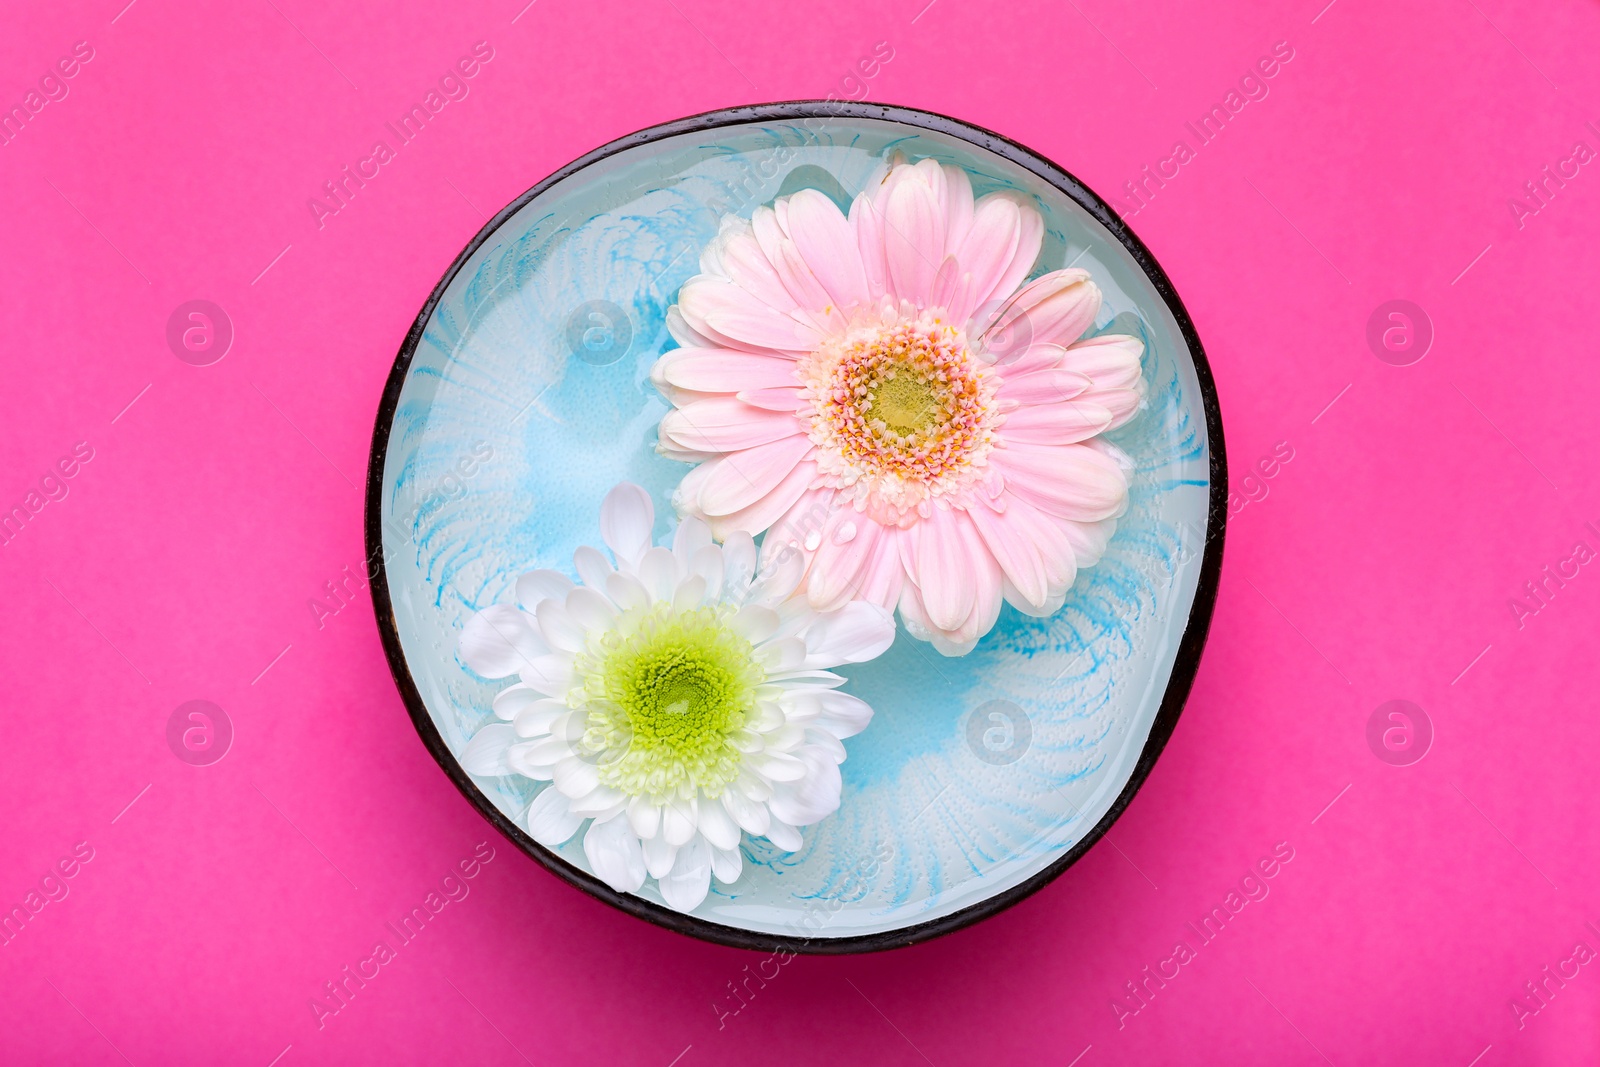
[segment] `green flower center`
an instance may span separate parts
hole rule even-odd
[[[658,604],[600,636],[576,662],[585,719],[583,736],[574,744],[580,755],[596,763],[601,783],[633,796],[646,796],[657,802],[693,797],[698,790],[716,796],[739,775],[740,755],[731,738],[745,725],[766,674],[755,661],[753,645],[728,625],[731,609],[719,606],[676,612],[667,604]]]
[[[901,367],[893,370],[867,388],[868,410],[899,436],[906,437],[916,434],[925,436],[945,421],[945,399],[936,382],[913,367]]]

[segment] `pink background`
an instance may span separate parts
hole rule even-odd
[[[1594,280],[1600,275],[1600,166],[1590,162],[1520,221],[1508,201],[1581,142],[1600,150],[1600,9],[1590,0],[1521,7],[1502,0],[1177,3],[749,3],[742,0],[495,0],[331,6],[296,0],[182,6],[167,0],[8,5],[0,32],[0,104],[9,107],[81,39],[95,55],[0,153],[5,384],[0,390],[0,508],[20,503],[80,440],[94,455],[0,552],[6,740],[0,760],[0,905],[17,906],[81,840],[94,855],[0,952],[0,1061],[22,1063],[804,1064],[1567,1064],[1600,1056],[1600,966],[1566,963],[1580,939],[1599,950],[1594,643],[1600,568],[1585,565],[1534,614],[1510,609],[1527,582],[1600,539]],[[735,1015],[727,986],[765,958],[665,933],[589,899],[499,842],[423,751],[390,681],[365,592],[319,627],[309,602],[363,557],[360,486],[379,392],[407,326],[449,261],[494,210],[578,154],[648,124],[737,103],[852,93],[947,113],[1003,132],[1065,165],[1108,197],[1157,161],[1279,40],[1294,58],[1131,219],[1188,302],[1218,378],[1235,480],[1284,441],[1294,456],[1232,520],[1214,628],[1192,699],[1162,761],[1108,840],[1047,889],[997,918],[924,946],[870,957],[792,960]],[[479,40],[495,55],[420,136],[320,229],[306,203]],[[483,840],[496,850],[469,889],[322,1027],[310,1003]],[[1280,841],[1295,858],[1138,1013],[1126,990]],[[222,305],[237,331],[230,353],[211,367],[180,363],[164,338],[169,314],[196,297]],[[237,734],[223,761],[199,768],[176,759],[164,732],[175,707],[197,697],[224,707]],[[1367,718],[1395,697],[1421,705],[1436,735],[1422,762],[1392,767],[1368,748]],[[1436,333],[1425,359],[1397,368],[1368,349],[1367,318],[1391,298],[1417,302]],[[1579,971],[1540,1005],[1523,988],[1547,967]],[[844,79],[882,40],[894,56],[860,83]]]

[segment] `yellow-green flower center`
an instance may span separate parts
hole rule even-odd
[[[945,394],[949,388],[941,389],[931,375],[914,366],[903,366],[888,371],[887,376],[874,381],[866,388],[868,403],[864,407],[900,437],[927,436],[945,422]]]
[[[732,610],[721,606],[674,612],[668,604],[659,604],[605,634],[577,659],[585,731],[574,747],[598,766],[600,782],[632,796],[646,796],[659,803],[672,798],[687,799],[700,790],[716,796],[739,775],[740,755],[731,738],[745,725],[765,676],[750,642],[727,625]]]

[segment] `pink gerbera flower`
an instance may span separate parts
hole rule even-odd
[[[763,564],[796,552],[806,561],[806,595],[816,610],[831,610],[856,597],[899,611],[908,631],[949,655],[965,654],[994,625],[1003,598],[1031,616],[1058,610],[1079,569],[1097,562],[1128,499],[1127,457],[1096,436],[1130,419],[1144,395],[1141,341],[1124,335],[1080,340],[1101,306],[1100,292],[1084,270],[1057,270],[1024,284],[1040,253],[1044,229],[1040,213],[1020,195],[997,192],[975,201],[966,172],[925,160],[891,165],[843,214],[823,193],[806,189],[756,210],[750,220],[728,216],[668,315],[669,330],[683,347],[662,354],[652,379],[674,406],[658,427],[661,453],[700,465],[685,477],[673,498],[679,512],[704,518],[718,537],[764,531]]]

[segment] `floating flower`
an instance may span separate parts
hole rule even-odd
[[[1056,270],[1024,284],[1042,249],[1041,214],[1018,194],[994,193],[975,200],[965,171],[927,160],[891,165],[845,216],[824,193],[804,189],[745,219],[727,216],[667,320],[680,346],[658,359],[651,378],[676,408],[661,420],[658,446],[665,455],[696,464],[673,497],[679,512],[703,518],[718,537],[766,531],[762,562],[796,554],[805,562],[805,595],[818,611],[834,610],[857,596],[899,612],[908,630],[948,655],[965,654],[994,625],[1003,598],[1030,615],[1051,615],[1061,606],[1079,568],[1097,563],[1127,502],[1128,461],[1098,435],[1129,420],[1144,396],[1139,339],[1117,335],[1080,340],[1101,306],[1100,292],[1084,270]]]
[[[527,573],[517,580],[517,606],[495,605],[470,618],[460,638],[461,658],[478,675],[521,680],[498,693],[492,705],[501,722],[483,727],[465,748],[462,765],[475,774],[516,774],[553,783],[534,798],[525,818],[531,836],[551,848],[567,842],[591,819],[582,843],[594,873],[616,891],[636,892],[649,875],[671,908],[689,912],[705,898],[711,876],[730,884],[741,874],[740,834],[766,837],[786,852],[800,848],[800,828],[830,815],[840,805],[843,740],[866,728],[873,709],[837,688],[845,679],[825,668],[875,658],[894,640],[894,618],[881,607],[858,601],[821,613],[794,593],[804,569],[798,557],[756,576],[757,552],[750,534],[735,531],[719,546],[705,523],[691,516],[680,522],[671,549],[651,546],[654,510],[644,489],[622,482],[605,497],[599,525],[615,564],[594,547],[580,547],[573,557],[581,585],[550,569]]]

